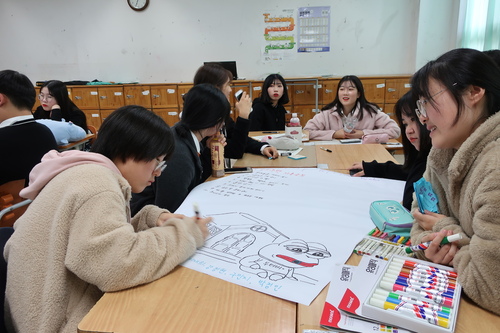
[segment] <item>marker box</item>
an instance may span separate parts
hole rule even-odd
[[[456,273],[453,268],[417,259],[400,256],[393,256],[390,260],[362,305],[361,312],[363,316],[391,325],[417,332],[436,333],[454,333],[461,293],[461,287],[456,278]],[[391,297],[386,298],[386,291],[390,293]],[[417,267],[409,267],[413,265],[421,265]]]

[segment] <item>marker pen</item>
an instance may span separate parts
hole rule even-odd
[[[384,275],[383,280],[387,281],[391,283],[403,286],[408,287],[418,288],[429,292],[433,292],[435,291],[440,294],[452,298],[455,290],[447,287],[443,287],[426,282],[422,283],[418,283],[417,281],[409,279],[403,277],[394,279],[390,278],[386,278]]]
[[[449,289],[456,290],[456,285],[452,283],[448,283],[447,281],[443,281],[438,279],[432,278],[429,279],[424,276],[412,277],[410,278],[405,276],[393,274],[388,272],[387,271],[384,277],[385,278],[404,281],[411,283],[415,285],[420,285],[429,284],[429,286],[434,286],[440,289]]]
[[[427,249],[431,243],[431,241],[427,242],[426,242],[416,245],[408,246],[406,249],[406,253],[410,254],[416,251],[422,251]],[[454,234],[443,238],[440,244],[440,245],[444,245],[458,240],[462,239],[462,236],[459,232],[458,234]]]
[[[450,290],[448,289],[444,290],[440,290],[431,286],[427,286],[411,284],[405,281],[399,280],[393,281],[382,277],[382,281],[384,281],[387,283],[392,283],[393,285],[393,291],[399,291],[397,290],[405,291],[401,288],[412,288],[425,291],[436,295],[439,295],[450,298],[453,298],[454,292],[454,290]]]
[[[404,267],[399,270],[395,269],[392,267],[388,267],[387,273],[395,274],[409,278],[419,278],[434,279],[445,282],[452,283],[456,285],[456,279],[444,275],[426,271],[425,270],[415,269],[414,270]]]
[[[193,207],[196,219],[200,219],[199,207],[197,203],[195,203],[197,202],[193,203]]]
[[[446,318],[442,318],[436,315],[428,315],[424,312],[416,311],[416,310],[403,307],[397,307],[395,303],[385,302],[377,298],[372,297],[369,302],[373,306],[383,309],[388,310],[393,310],[410,317],[415,318],[419,318],[424,320],[432,324],[447,328],[449,327],[449,320]]]
[[[386,271],[386,275],[396,276],[399,278],[405,278],[421,282],[434,283],[449,286],[456,290],[456,281],[447,279],[446,277],[442,277],[432,274],[431,275],[423,273],[415,272],[405,273],[407,272],[398,272],[391,269]]]
[[[379,285],[382,289],[395,292],[399,291],[422,298],[431,300],[436,303],[449,307],[453,307],[453,298],[448,297],[442,295],[435,291],[425,290],[418,288],[403,286],[396,284],[391,284],[390,282],[382,280]]]
[[[320,147],[320,149],[326,151],[330,153],[332,153],[332,150],[328,149],[329,148]]]
[[[436,304],[434,304],[411,297],[402,295],[397,293],[386,291],[382,289],[377,288],[373,293],[386,298],[390,297],[390,298],[415,304],[424,307],[431,309],[431,310],[444,312],[449,314],[451,312],[451,308],[443,306]]]
[[[440,269],[426,265],[417,263],[409,260],[403,260],[398,258],[394,258],[392,262],[403,267],[403,266],[412,269],[422,269],[426,271],[431,272],[438,274],[440,273],[443,275],[449,276],[450,277],[457,278],[457,273],[455,272]]]
[[[438,311],[433,310],[427,307],[422,306],[415,304],[390,297],[391,296],[384,298],[383,296],[376,294],[372,294],[372,298],[378,299],[382,301],[391,303],[395,304],[396,308],[402,307],[414,310],[417,313],[424,313],[428,316],[438,317],[442,318],[449,319],[450,313]]]

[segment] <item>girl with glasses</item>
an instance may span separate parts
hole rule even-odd
[[[188,259],[203,243],[208,234],[207,225],[211,219],[189,218],[152,205],[145,207],[134,218],[130,217],[129,201],[132,193],[140,192],[160,175],[162,161],[172,155],[174,148],[172,131],[160,117],[140,106],[131,105],[118,109],[104,120],[91,152],[71,151],[60,153],[54,150],[46,154],[31,173],[29,186],[21,191],[20,196],[34,200],[16,223],[15,231],[7,243],[4,252],[8,265],[6,297],[6,318],[10,331],[29,332],[76,332],[78,324],[104,293],[126,289],[153,281],[165,275],[180,263]]]
[[[364,93],[364,89],[361,81],[357,76],[351,75],[343,77],[340,81],[338,87],[336,97],[332,102],[324,107],[321,112],[315,115],[312,119],[308,121],[304,129],[309,131],[309,138],[315,140],[350,139],[356,139],[361,138],[365,134],[388,134],[390,138],[398,138],[401,132],[396,122],[390,118],[387,114],[381,111],[377,105],[367,101]],[[352,123],[349,132],[344,128],[346,118]]]
[[[172,127],[175,143],[175,149],[166,169],[153,184],[140,193],[134,194],[131,201],[132,215],[136,214],[141,208],[149,204],[153,204],[174,212],[182,203],[192,189],[203,181],[202,176],[203,169],[200,154],[204,140],[213,137],[218,137],[220,129],[224,126],[224,120],[229,116],[230,105],[225,95],[216,87],[210,84],[199,84],[190,89],[185,96],[183,109],[180,121]]]
[[[455,49],[426,64],[411,78],[412,89],[419,100],[420,120],[430,132],[433,147],[430,152],[424,177],[432,186],[438,200],[439,213],[418,210],[418,202],[414,200],[412,213],[415,219],[411,234],[412,245],[432,240],[428,249],[418,254],[421,258],[437,263],[453,266],[458,271],[458,279],[465,293],[480,306],[500,315],[500,294],[492,291],[500,287],[498,277],[500,232],[500,218],[498,212],[500,205],[500,171],[498,167],[500,159],[500,75],[500,69],[491,58],[479,51],[470,49]],[[439,246],[445,236],[461,233],[463,238],[457,242]]]
[[[41,104],[35,111],[33,115],[35,119],[50,119],[58,121],[63,121],[70,122],[82,128],[87,134],[88,130],[85,113],[78,108],[69,98],[67,87],[63,82],[56,80],[51,80],[45,82],[41,87],[38,97]]]
[[[404,164],[402,165],[391,162],[379,163],[377,161],[365,162],[365,161],[354,163],[351,169],[359,169],[362,170],[353,175],[357,177],[364,176],[402,180],[406,182],[403,195],[403,206],[409,210],[411,210],[414,189],[412,184],[421,178],[425,170],[426,166],[427,157],[431,148],[431,141],[429,136],[429,132],[424,125],[420,123],[415,110],[415,104],[416,100],[411,91],[409,91],[398,100],[394,108],[397,118],[405,133],[402,139],[404,154]]]

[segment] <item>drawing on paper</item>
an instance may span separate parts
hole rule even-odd
[[[286,279],[313,284],[318,280],[309,277],[307,273],[308,269],[318,266],[322,259],[331,257],[330,253],[324,245],[316,242],[310,242],[300,239],[291,239],[267,223],[249,214],[232,212],[223,214],[211,215],[216,220],[209,225],[210,234],[205,244],[197,253],[202,254],[218,260],[233,264],[242,271],[256,275],[263,279],[274,281]]]

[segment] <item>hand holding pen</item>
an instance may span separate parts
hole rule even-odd
[[[209,235],[209,231],[207,225],[212,222],[212,218],[211,217],[207,218],[201,218],[199,207],[197,203],[193,203],[193,207],[195,215],[195,221],[203,235],[204,239],[206,239]]]

